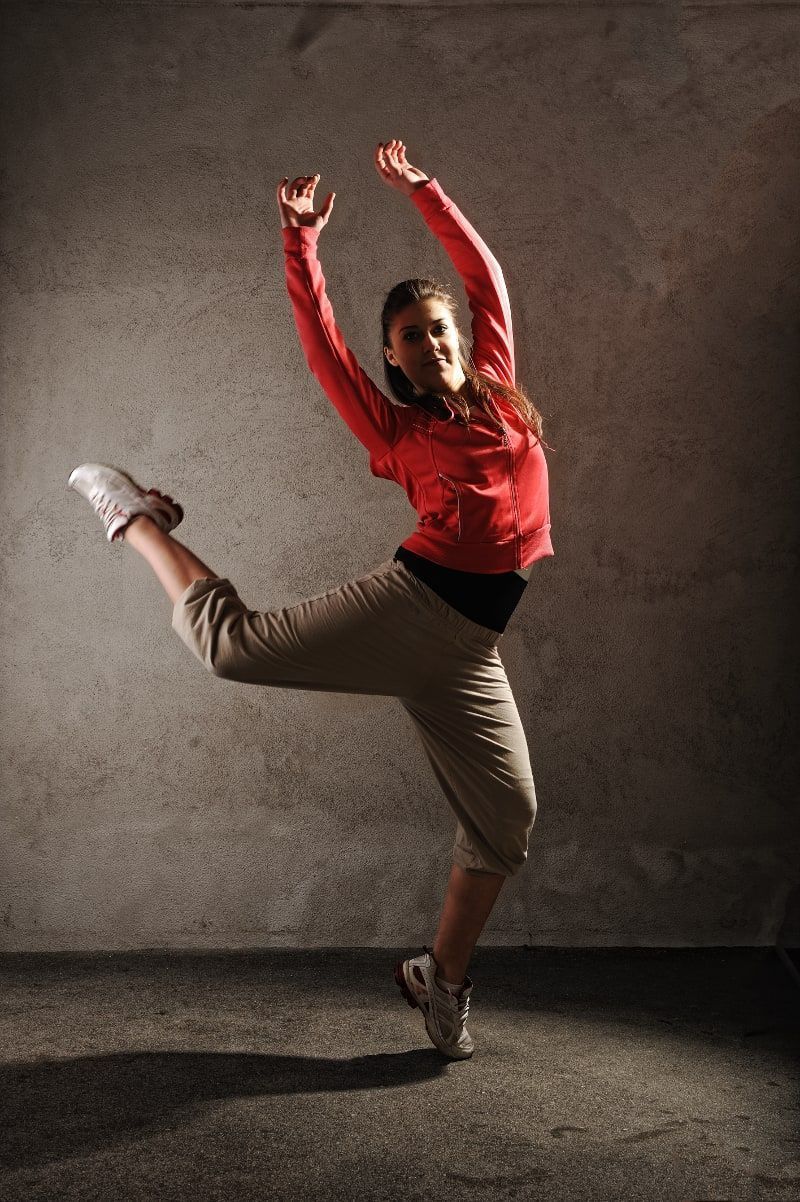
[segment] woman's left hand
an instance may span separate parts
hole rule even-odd
[[[393,139],[385,143],[378,143],[375,153],[375,163],[379,176],[390,186],[408,196],[429,180],[427,174],[407,163],[405,145],[399,139]]]

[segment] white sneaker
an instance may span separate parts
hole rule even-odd
[[[109,542],[120,536],[134,515],[145,514],[150,516],[163,531],[168,532],[178,525],[184,516],[182,507],[170,498],[154,489],[144,490],[126,473],[107,464],[85,463],[73,470],[69,477],[68,486],[78,492],[88,500],[103,521]]]
[[[436,980],[437,964],[431,952],[426,949],[423,954],[396,964],[394,972],[395,980],[409,1005],[420,1008],[424,1015],[427,1032],[434,1045],[444,1054],[452,1059],[465,1059],[471,1056],[474,1050],[474,1043],[466,1028],[470,994],[475,983],[467,976],[457,996],[442,987]]]

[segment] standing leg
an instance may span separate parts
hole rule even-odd
[[[457,863],[453,863],[432,954],[437,963],[439,979],[459,987],[464,981],[473,951],[505,880],[506,875],[484,872],[468,872]]]
[[[472,953],[506,879],[520,870],[526,861],[529,835],[536,812],[535,790],[525,734],[493,634],[470,627],[446,645],[438,673],[429,680],[423,699],[400,699],[413,722],[436,777],[458,820],[448,883],[433,949],[395,964],[395,980],[409,1004],[422,1010],[428,1035],[435,1046],[452,1060],[471,1057],[475,1045],[466,1027],[473,982],[466,974]]]
[[[529,834],[533,826],[537,805],[526,737],[504,667],[495,649],[456,642],[449,651],[454,662],[449,672],[442,671],[437,687],[430,687],[423,701],[404,702],[436,777],[458,820],[452,865],[433,949],[440,979],[457,986],[463,983],[472,954],[507,877],[517,873],[526,861]]]
[[[189,550],[170,534],[163,532],[152,518],[146,515],[137,515],[127,524],[121,537],[144,557],[153,569],[173,604],[195,579],[216,579],[220,578]]]

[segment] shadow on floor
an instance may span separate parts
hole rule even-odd
[[[0,1047],[0,1197],[6,1202],[227,1200],[291,1202],[429,1202],[432,1197],[553,1202],[670,1202],[746,1199],[800,1200],[800,988],[772,948],[648,949],[479,948],[469,971],[475,982],[469,1020],[477,1054],[465,1062],[446,1061],[429,1043],[420,1011],[408,1008],[392,979],[394,949],[349,949],[0,955]]]

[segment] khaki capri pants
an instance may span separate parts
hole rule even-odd
[[[392,558],[361,577],[294,605],[266,612],[247,609],[228,578],[194,580],[174,603],[171,626],[210,672],[223,679],[272,687],[397,697],[412,721],[437,780],[458,820],[452,860],[467,871],[514,875],[526,862],[529,834],[535,820],[537,804],[526,736],[497,646],[503,635],[464,617],[415,576],[401,561]]]

